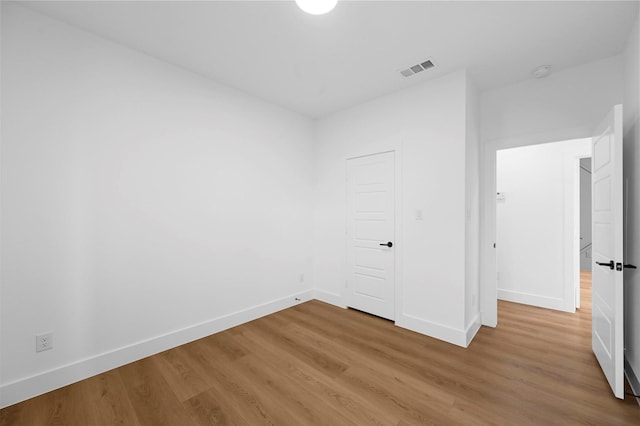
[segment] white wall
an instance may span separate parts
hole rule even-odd
[[[577,252],[572,247],[577,243],[579,219],[579,204],[574,205],[566,200],[579,200],[579,158],[591,154],[591,139],[582,139],[501,150],[497,151],[496,191],[502,196],[496,203],[497,232],[496,237],[497,244],[498,298],[509,301],[571,312],[575,312],[575,292],[577,268],[570,269]]]
[[[477,329],[477,304],[473,302],[474,192],[473,91],[463,71],[328,117],[317,123],[318,146],[312,149],[312,121],[4,2],[2,7],[2,77],[1,226],[2,236],[0,338],[0,407],[41,392],[292,304],[293,296],[309,297],[315,283],[317,297],[341,305],[344,282],[344,165],[347,157],[394,148],[401,156],[401,229],[398,235],[401,291],[398,300],[398,324],[465,346]],[[526,82],[482,93],[480,97],[482,307],[484,324],[495,324],[495,153],[497,149],[586,136],[611,106],[625,99],[625,112],[636,124],[626,128],[625,143],[633,169],[640,167],[638,144],[638,24],[625,55],[558,72],[543,80]],[[627,309],[627,360],[640,372],[639,316]],[[34,334],[53,330],[55,350],[34,354]],[[626,248],[629,254],[640,253],[637,223],[629,219],[635,236]],[[627,298],[638,307],[640,292],[631,289]],[[637,199],[630,206],[630,216],[640,217]],[[312,237],[310,220],[312,195],[315,199]],[[415,210],[423,209],[425,221],[415,221]],[[633,174],[628,188],[633,191],[638,178]],[[311,274],[311,253],[316,259]]]
[[[625,73],[624,108],[624,177],[626,186],[625,245],[625,263],[630,263],[640,267],[640,112],[639,104],[640,100],[640,41],[639,23],[637,19],[633,30],[629,35],[625,52],[624,69]],[[633,270],[627,269],[624,276],[625,282],[625,350],[626,365],[625,371],[636,394],[640,394],[640,327],[640,269]]]
[[[293,304],[295,295],[311,298],[311,215],[313,122],[175,67],[72,28],[21,7],[2,2],[2,273],[0,402],[2,406]],[[35,354],[35,334],[53,331],[55,349]]]
[[[319,120],[315,150],[316,170],[314,246],[316,297],[342,306],[345,283],[345,213],[346,209],[345,160],[355,156],[391,150],[395,150],[401,161],[401,185],[397,200],[401,203],[400,230],[396,236],[397,278],[396,323],[401,326],[465,346],[477,329],[477,324],[470,327],[465,324],[466,206],[466,107],[467,85],[466,73],[461,71],[373,101]],[[424,220],[416,220],[416,210],[422,210]]]
[[[496,191],[495,180],[496,150],[563,140],[590,137],[592,130],[605,116],[612,106],[623,102],[623,56],[616,56],[607,59],[560,71],[540,80],[531,79],[520,83],[484,92],[480,96],[480,138],[482,150],[481,175],[481,311],[483,324],[495,326],[497,322],[496,258],[493,246],[496,234],[495,227],[495,195]]]

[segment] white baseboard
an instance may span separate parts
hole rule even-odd
[[[544,308],[568,312],[565,308],[563,299],[537,295],[509,290],[497,289],[497,299],[518,303],[530,305]]]
[[[341,295],[336,293],[328,292],[322,290],[314,289],[313,292],[314,298],[323,302],[337,306],[343,308],[347,307]]]
[[[625,375],[629,384],[634,395],[640,395],[640,381],[636,373],[625,358],[625,364],[624,369]],[[635,398],[638,403],[640,406],[640,398]]]
[[[497,315],[491,315],[483,314],[482,311],[480,315],[481,319],[481,325],[493,328],[497,328]]]
[[[479,330],[481,326],[480,317],[479,315],[476,315],[471,322],[467,327],[465,331],[466,340],[466,344],[464,346],[465,348],[468,347],[471,342]]]
[[[161,352],[245,323],[309,300],[316,299],[343,308],[347,308],[341,295],[320,290],[308,290],[226,315],[143,341],[107,352],[9,383],[0,386],[0,409],[62,387]],[[466,348],[481,327],[479,316],[475,317],[465,330],[452,328],[441,324],[433,323],[410,315],[402,314],[395,321],[395,325]],[[295,297],[301,300],[296,302]]]
[[[0,386],[0,409],[8,406],[110,370],[175,347],[245,323],[312,299],[314,291],[308,290],[226,315],[156,337],[107,352],[9,383]],[[300,301],[294,299],[299,297]]]
[[[400,327],[404,328],[450,343],[466,348],[468,346],[467,335],[469,330],[454,329],[448,326],[427,321],[426,320],[405,314],[399,314],[401,315],[396,319],[395,324]]]

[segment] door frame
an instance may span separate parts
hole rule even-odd
[[[344,221],[345,237],[343,258],[344,262],[343,272],[344,282],[341,293],[342,305],[348,307],[347,303],[348,298],[347,291],[347,261],[349,240],[346,238],[348,226],[348,214],[347,210],[348,190],[347,180],[348,172],[348,161],[354,159],[385,153],[394,152],[394,227],[394,247],[395,251],[394,264],[394,284],[395,288],[394,297],[394,324],[402,311],[402,265],[404,241],[403,231],[402,200],[402,167],[403,163],[402,156],[402,149],[403,141],[399,137],[396,142],[384,147],[377,149],[363,149],[350,153],[345,157],[344,164],[344,180],[345,184],[344,191]]]
[[[554,217],[553,222],[562,224],[558,234],[561,251],[559,275],[554,275],[558,281],[554,286],[555,290],[559,292],[559,296],[551,297],[549,295],[527,294],[516,292],[509,296],[505,295],[506,299],[520,303],[527,303],[542,307],[571,313],[575,313],[576,305],[576,288],[579,284],[580,192],[579,159],[590,155],[591,147],[591,138],[571,139],[504,149],[495,152],[510,152],[534,147],[547,148],[556,152],[556,161],[559,161],[560,173],[559,180],[552,181],[562,198],[561,208]],[[499,245],[495,248],[496,260],[504,260],[505,252]],[[539,166],[532,170],[534,177],[541,177],[545,174],[545,170]],[[497,207],[496,209],[496,232],[502,224],[497,222]],[[511,218],[523,219],[518,215],[511,214]],[[516,255],[518,261],[526,258]],[[508,164],[508,160],[503,160],[500,164]],[[498,159],[496,154],[496,168],[498,165]],[[509,250],[513,253],[513,247]]]
[[[573,129],[491,140],[481,144],[480,195],[481,206],[480,213],[480,308],[481,324],[490,327],[498,326],[497,301],[497,260],[495,243],[497,226],[496,219],[496,207],[495,196],[497,188],[496,183],[496,154],[498,150],[550,143],[559,141],[592,138],[592,128],[582,127]]]
[[[576,309],[579,309],[581,305],[581,284],[580,279],[581,267],[580,262],[581,248],[582,244],[580,240],[581,237],[580,232],[582,224],[581,216],[582,210],[581,189],[582,191],[580,174],[581,166],[581,160],[588,158],[591,159],[591,155],[587,156],[580,156],[575,159],[575,172],[577,175],[577,188],[576,197],[574,200],[574,221],[573,251],[571,254],[573,256],[572,260],[577,271],[577,277],[575,274],[573,277],[575,285],[575,305]],[[592,226],[592,221],[588,226]],[[589,190],[591,192],[591,186]]]

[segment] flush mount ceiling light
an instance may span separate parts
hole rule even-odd
[[[331,11],[336,5],[338,0],[295,0],[297,5],[301,9],[305,12],[314,15],[320,15],[325,14]]]
[[[537,67],[532,71],[532,75],[537,79],[543,78],[549,75],[551,71],[551,66],[549,65],[544,65]]]

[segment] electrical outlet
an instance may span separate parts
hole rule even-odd
[[[52,332],[50,333],[42,334],[36,336],[36,352],[39,352],[51,349],[53,348],[53,334]]]

